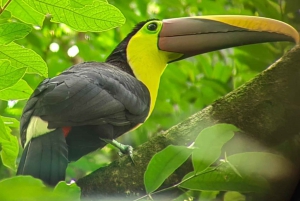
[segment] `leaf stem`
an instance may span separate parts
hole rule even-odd
[[[10,3],[12,0],[8,0],[2,9],[1,7],[0,10],[0,16],[6,8]]]

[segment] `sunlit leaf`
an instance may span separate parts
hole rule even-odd
[[[11,43],[7,45],[0,46],[0,59],[6,59],[10,61],[12,66],[16,68],[22,68],[26,67],[27,69],[26,73],[36,73],[41,75],[45,77],[47,77],[48,71],[46,63],[43,60],[38,54],[31,50],[23,47],[15,43]]]
[[[229,124],[216,124],[216,125],[203,129],[197,137],[195,141],[194,147],[196,148],[194,151],[192,155],[192,159],[194,170],[197,174],[197,172],[201,172],[207,168],[215,162],[220,156],[223,145],[228,141],[234,136],[234,132],[240,130],[233,125]]]
[[[144,179],[145,186],[147,193],[150,193],[156,190],[178,167],[184,163],[191,154],[193,150],[193,149],[188,148],[183,146],[177,146],[171,145],[161,151],[155,154],[150,161],[145,172]]]
[[[0,91],[0,100],[19,100],[28,99],[32,93],[33,92],[32,88],[28,85],[26,81],[22,80],[19,80],[16,84],[11,87],[5,89]]]
[[[25,24],[21,23],[13,22],[8,23],[0,24],[0,45],[8,44],[9,43],[15,40],[23,38],[31,31],[31,27]]]
[[[1,155],[2,162],[5,166],[10,168],[14,170],[15,169],[15,165],[16,159],[18,155],[19,148],[18,143],[18,141],[16,137],[8,133],[3,122],[1,118],[0,119],[0,144],[2,148],[0,152],[0,157]]]
[[[0,60],[0,91],[4,89],[12,86],[15,84],[22,78],[26,71],[26,68],[22,68],[16,69],[11,66],[9,60]]]
[[[5,10],[4,10],[0,16],[0,23],[4,23],[8,21],[8,19],[12,18],[11,17],[11,13],[9,11]]]
[[[2,120],[3,121],[5,126],[16,128],[19,128],[20,124],[20,123],[17,119],[9,117],[1,116],[0,116]]]
[[[71,0],[70,2],[70,6],[76,8],[81,8],[87,5],[92,5],[94,1],[95,0],[87,0],[83,1],[79,0]],[[105,2],[107,2],[106,0]]]
[[[25,2],[36,10],[44,14],[52,14],[52,21],[55,22],[65,23],[74,29],[80,31],[103,31],[107,30],[123,25],[125,21],[125,19],[121,12],[115,7],[105,2],[101,1],[94,1],[93,5],[87,5],[83,7],[79,8],[75,8],[69,5],[69,0],[55,0],[57,1],[49,0],[24,0]]]
[[[55,186],[53,193],[53,196],[57,197],[58,200],[66,200],[79,201],[80,199],[81,192],[80,188],[75,184],[77,183],[67,184],[66,182],[62,181]]]
[[[41,27],[43,25],[44,17],[45,19],[44,15],[38,12],[29,6],[22,0],[12,0],[7,8],[12,14],[13,16],[17,18],[23,22]]]

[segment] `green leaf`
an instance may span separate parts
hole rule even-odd
[[[0,16],[0,23],[4,23],[8,21],[8,19],[12,18],[11,17],[11,13],[9,11],[5,10],[4,10]]]
[[[0,200],[6,200],[13,201],[26,200],[31,201],[35,200],[52,201],[73,201],[80,200],[80,189],[74,184],[68,185],[64,182],[61,182],[53,189],[45,186],[41,180],[34,178],[30,176],[16,176],[11,178],[0,181]]]
[[[289,173],[293,171],[294,166],[288,160],[283,157],[279,155],[269,153],[261,152],[248,152],[244,153],[240,153],[232,155],[227,157],[228,162],[236,168],[242,176],[251,174],[260,175],[267,178],[275,178],[284,177]]]
[[[24,68],[16,69],[11,66],[9,60],[0,60],[0,91],[4,89],[12,86],[15,84],[22,78],[26,71],[26,68]]]
[[[2,120],[4,123],[4,125],[10,127],[15,128],[19,128],[20,124],[20,123],[17,119],[9,117],[1,116],[0,116]]]
[[[224,196],[224,201],[246,201],[246,199],[245,195],[242,194],[238,192],[232,191],[234,192],[226,192]]]
[[[193,191],[185,191],[185,192],[176,198],[174,199],[171,200],[173,201],[185,201],[194,200],[195,194]],[[201,201],[200,199],[199,201]]]
[[[232,169],[225,166],[225,167],[215,170],[212,168],[207,169],[208,172],[197,175],[193,172],[187,174],[182,180],[187,180],[181,184],[180,187],[192,190],[209,191],[228,191],[251,192],[267,192],[270,188],[268,183],[263,177],[255,175],[245,175],[242,177],[238,176]]]
[[[55,186],[53,193],[53,196],[55,196],[57,200],[63,200],[61,201],[70,200],[74,201],[78,200],[78,201],[80,200],[81,190],[76,184],[77,183],[67,184],[66,182],[62,181]]]
[[[13,22],[8,23],[0,24],[0,45],[8,44],[9,43],[15,40],[17,40],[25,37],[31,31],[31,27],[25,24],[21,23]]]
[[[16,159],[18,155],[19,148],[18,143],[18,141],[16,137],[8,133],[7,132],[4,124],[1,118],[0,119],[0,144],[2,148],[0,154],[2,161],[5,166],[10,168],[13,170],[15,170],[16,165],[15,164]]]
[[[192,159],[194,170],[196,173],[204,171],[207,168],[215,162],[220,156],[223,145],[228,141],[234,136],[234,132],[240,130],[233,125],[229,124],[216,124],[216,125],[203,129],[197,137],[195,141],[194,147],[196,147],[192,155]]]
[[[36,73],[45,77],[47,77],[48,73],[47,65],[39,55],[33,51],[29,49],[27,49],[15,43],[10,43],[10,44],[2,46],[0,46],[0,59],[6,59],[10,61],[12,66],[16,68],[22,68],[26,67],[27,69],[27,73]]]
[[[200,196],[199,201],[208,201],[216,199],[216,197],[219,193],[219,191],[201,191],[201,192]]]
[[[155,154],[150,161],[145,172],[144,176],[144,180],[145,186],[147,193],[150,193],[156,190],[165,180],[167,178],[181,165],[186,161],[193,151],[194,150],[183,146],[178,146],[170,145],[163,150]]]
[[[121,12],[115,7],[105,2],[101,1],[94,1],[93,5],[87,5],[81,8],[75,8],[69,5],[69,1],[67,0],[54,1],[50,0],[24,0],[26,3],[36,10],[44,14],[51,14],[53,18],[51,19],[53,22],[64,23],[78,31],[103,31],[107,30],[123,25],[125,21],[125,19]]]
[[[80,0],[71,0],[70,2],[70,6],[74,8],[81,8],[87,5],[92,5],[94,1],[95,0],[85,0],[84,2]],[[106,0],[105,2],[107,2]]]
[[[45,19],[44,15],[36,11],[21,0],[12,0],[7,8],[7,10],[9,10],[15,18],[17,18],[21,21],[29,24],[41,26],[43,25],[44,17]]]
[[[26,81],[22,80],[19,80],[16,84],[11,87],[8,88],[0,91],[0,100],[19,100],[28,99],[32,93],[33,92],[32,88],[28,85]]]
[[[34,177],[28,176],[17,176],[11,178],[0,181],[0,200],[8,200],[12,201],[25,200],[49,200],[48,196],[52,193],[50,188],[46,188],[46,187],[42,182],[41,180],[33,178]]]

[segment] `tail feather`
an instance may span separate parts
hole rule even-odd
[[[23,152],[18,169],[17,175],[30,175],[36,178],[40,179],[49,185],[56,185],[60,181],[65,180],[65,172],[67,167],[68,161],[68,153],[66,141],[63,134],[62,129],[57,129],[41,136],[32,139],[26,146]]]

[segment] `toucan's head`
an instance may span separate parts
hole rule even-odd
[[[299,42],[299,34],[294,28],[287,24],[276,20],[265,18],[249,16],[239,16],[235,15],[229,16],[202,16],[161,20],[150,20],[138,24],[135,28],[114,51],[107,61],[112,60],[117,55],[121,55],[126,61],[133,75],[147,86],[150,92],[152,101],[155,103],[160,77],[165,68],[168,63],[180,60],[185,58],[220,49],[250,44],[278,41],[291,41],[297,43]],[[155,105],[151,104],[151,111]]]

